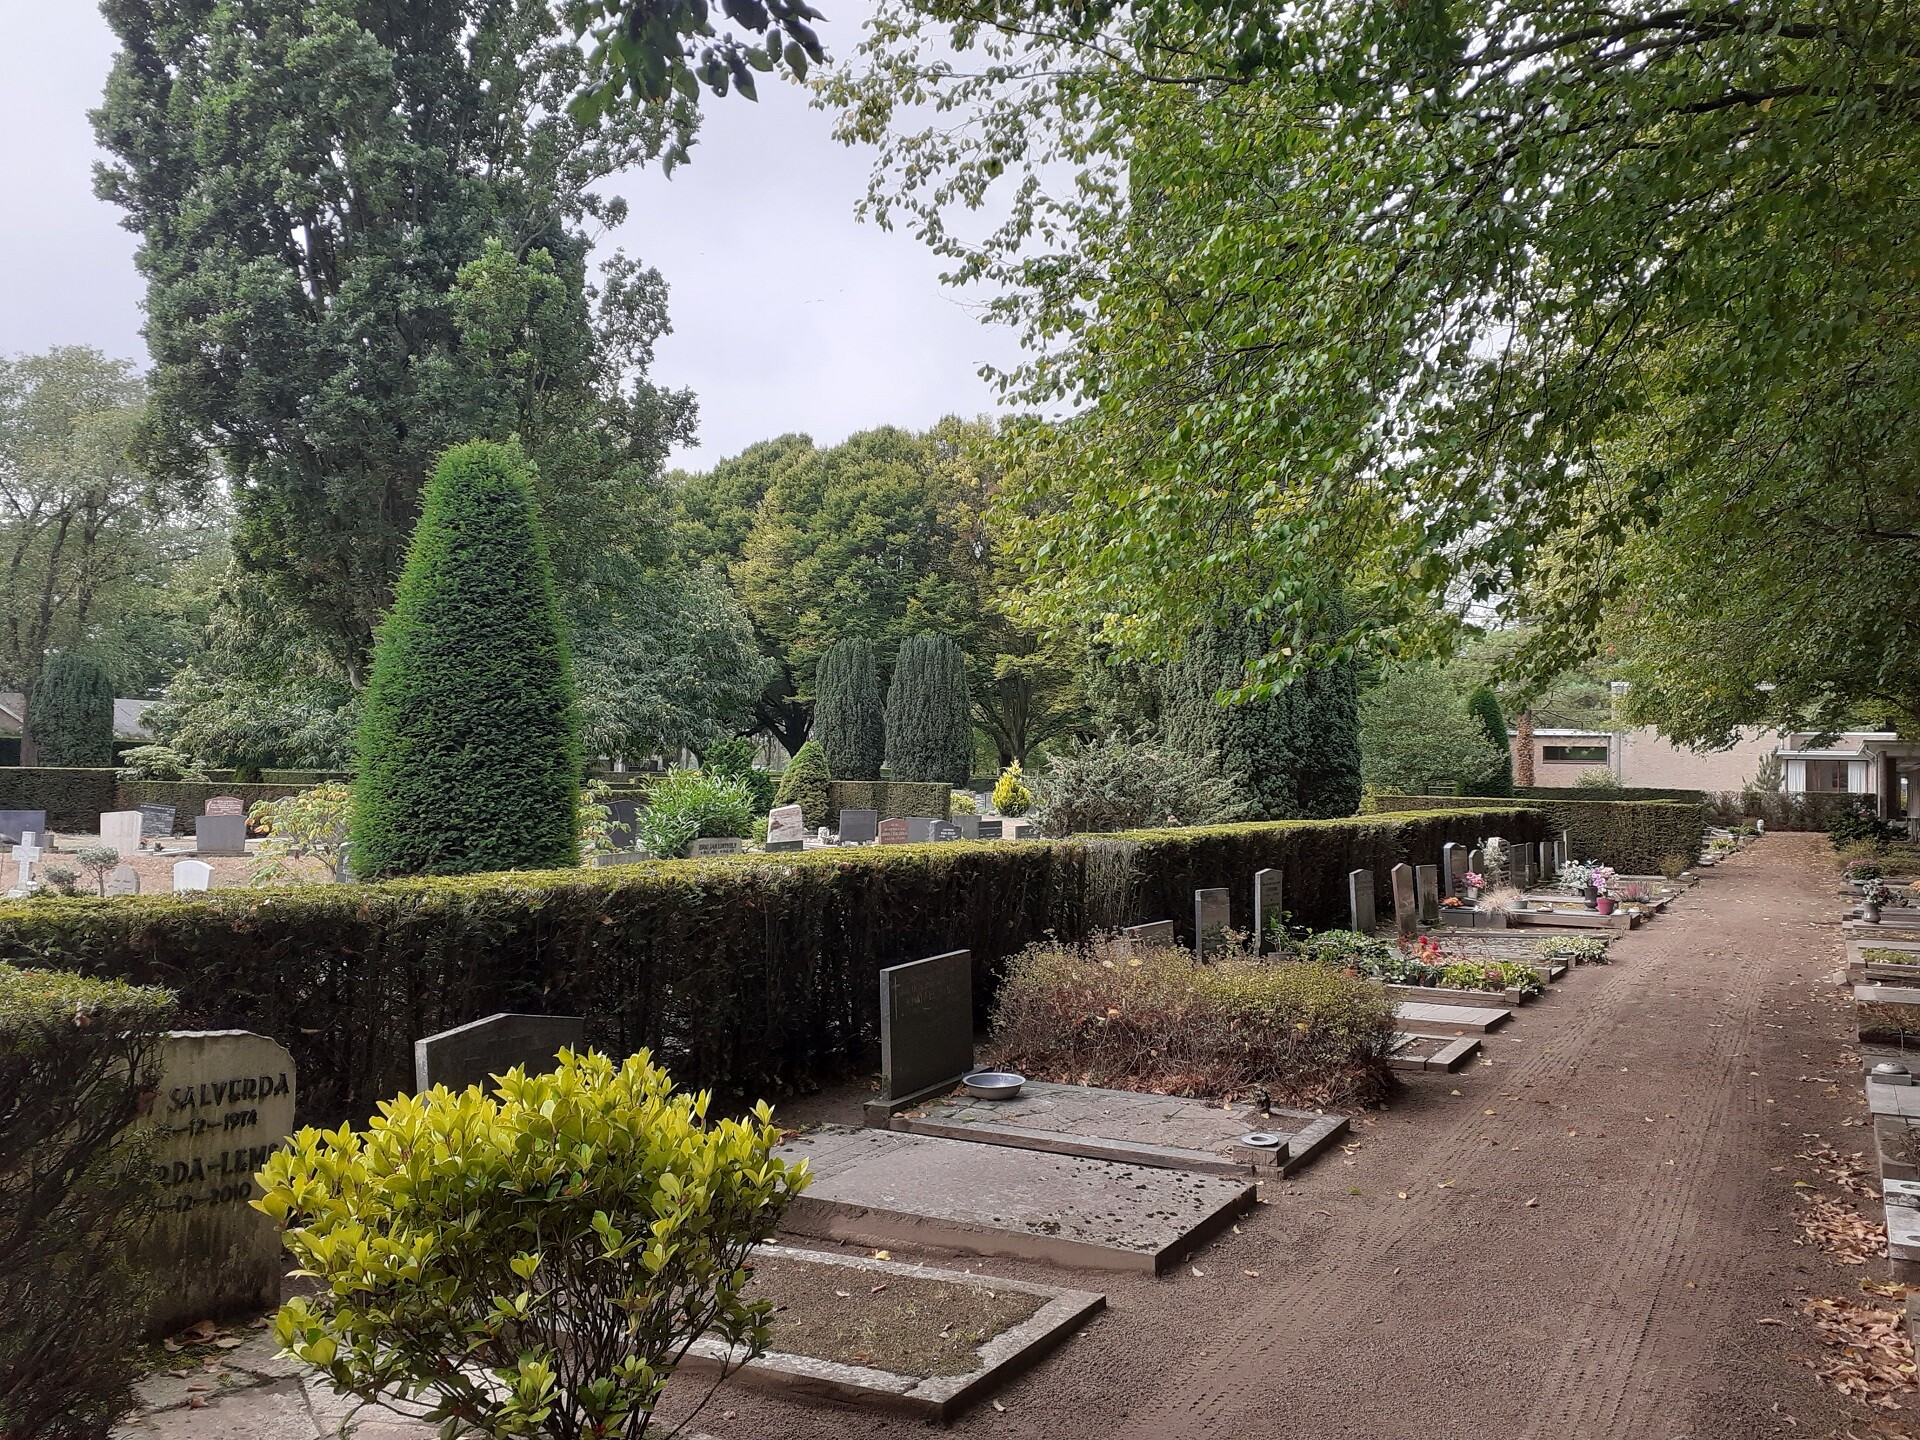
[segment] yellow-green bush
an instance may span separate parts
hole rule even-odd
[[[765,1349],[767,1303],[742,1300],[748,1253],[771,1234],[788,1201],[807,1183],[806,1170],[771,1157],[780,1135],[763,1103],[749,1120],[708,1121],[706,1096],[680,1092],[644,1052],[617,1066],[601,1054],[563,1052],[553,1074],[509,1071],[492,1094],[442,1088],[385,1102],[366,1129],[304,1130],[261,1171],[259,1208],[284,1226],[286,1245],[319,1290],[282,1308],[275,1329],[284,1348],[325,1374],[339,1391],[372,1403],[399,1392],[429,1404],[432,1419],[491,1436],[640,1436],[685,1344],[705,1333],[758,1353]]]
[[[1032,790],[1023,782],[1021,765],[1016,761],[1004,770],[995,784],[992,794],[995,809],[1002,815],[1016,817],[1025,815],[1033,804]]]

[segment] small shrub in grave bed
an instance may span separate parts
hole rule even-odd
[[[754,833],[754,801],[751,789],[744,780],[704,770],[672,770],[654,787],[647,808],[636,817],[635,828],[639,842],[656,858],[683,857],[694,838],[747,838]]]
[[[157,1080],[158,1039],[174,1018],[174,1001],[168,991],[0,965],[0,1206],[0,1432],[10,1440],[65,1440],[104,1435],[128,1409],[145,1283],[126,1260],[151,1213],[141,1135],[128,1129]]]
[[[1538,993],[1543,987],[1536,970],[1515,962],[1448,961],[1440,944],[1426,936],[1397,948],[1379,939],[1350,931],[1328,931],[1306,937],[1295,945],[1294,952],[1303,961],[1343,969],[1390,984],[1478,991],[1499,991],[1514,987],[1526,993]]]
[[[1384,1097],[1390,1086],[1388,1056],[1393,1030],[1392,1007],[1379,984],[1329,965],[1232,957],[1197,967],[1185,948],[1137,948],[1103,939],[1085,950],[1051,943],[1031,947],[1013,959],[1002,987],[993,1023],[991,1049],[996,1062],[1040,1079],[1229,1100],[1264,1088],[1278,1101],[1296,1105],[1370,1103]]]
[[[507,1073],[492,1094],[441,1088],[384,1102],[366,1129],[304,1130],[262,1170],[260,1209],[284,1225],[286,1245],[319,1288],[282,1308],[275,1325],[282,1346],[366,1403],[406,1394],[436,1421],[489,1436],[637,1437],[647,1433],[654,1406],[686,1346],[702,1333],[764,1353],[770,1303],[743,1299],[749,1253],[771,1235],[787,1204],[807,1183],[806,1171],[771,1157],[780,1135],[764,1103],[747,1120],[707,1120],[707,1097],[680,1092],[643,1051],[618,1066],[601,1054],[564,1052],[552,1074]],[[418,1156],[456,1156],[451,1163],[422,1165]]]
[[[1562,961],[1575,965],[1609,963],[1608,941],[1592,937],[1554,937],[1537,943],[1536,952],[1543,960]]]
[[[1889,965],[1913,968],[1920,967],[1920,952],[1906,951],[1872,947],[1860,950],[1861,959],[1864,964]]]

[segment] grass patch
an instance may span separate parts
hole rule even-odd
[[[1015,956],[1003,984],[991,1031],[994,1062],[1049,1081],[1226,1100],[1246,1097],[1263,1088],[1275,1102],[1301,1106],[1377,1102],[1391,1089],[1392,1003],[1379,983],[1326,963],[1229,957],[1197,966],[1188,951],[1100,940],[1084,948],[1042,943]]]
[[[1032,1317],[1045,1303],[1043,1297],[1024,1292],[769,1256],[754,1259],[746,1299],[772,1301],[769,1350],[920,1378],[966,1374],[980,1368],[979,1346]]]

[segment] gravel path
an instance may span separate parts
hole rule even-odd
[[[1453,1078],[1415,1077],[1393,1107],[1358,1126],[1357,1150],[1319,1163],[1176,1275],[1153,1282],[1099,1277],[1112,1308],[1059,1354],[954,1427],[961,1432],[1053,1440],[1212,1437],[1562,1437],[1660,1440],[1826,1433],[1842,1412],[1799,1361],[1818,1347],[1793,1304],[1803,1294],[1855,1294],[1862,1274],[1885,1278],[1884,1266],[1845,1270],[1797,1241],[1795,1180],[1819,1178],[1795,1152],[1815,1133],[1851,1152],[1867,1145],[1857,1068],[1847,1059],[1848,1017],[1825,979],[1840,966],[1836,911],[1824,837],[1776,836],[1712,872],[1663,919],[1615,944],[1616,964],[1578,969],[1485,1046],[1490,1063]],[[720,1440],[920,1433],[905,1421],[811,1410],[732,1390],[700,1420]],[[972,1268],[1045,1279],[1062,1272],[977,1260]]]

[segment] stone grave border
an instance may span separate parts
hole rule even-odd
[[[769,1244],[757,1252],[791,1261],[852,1270],[862,1275],[899,1276],[1044,1297],[1045,1302],[1035,1314],[979,1346],[979,1367],[963,1374],[923,1378],[773,1351],[742,1363],[743,1351],[707,1337],[696,1340],[679,1367],[708,1377],[719,1373],[723,1364],[734,1367],[727,1380],[755,1388],[805,1399],[851,1402],[943,1422],[1039,1362],[1107,1304],[1104,1294],[899,1262]]]
[[[1395,1032],[1394,1047],[1389,1056],[1389,1066],[1396,1070],[1420,1072],[1455,1073],[1480,1051],[1482,1042],[1478,1034],[1450,1038],[1406,1032]],[[1432,1046],[1432,1053],[1424,1053],[1427,1046]],[[1423,1053],[1410,1053],[1419,1048]]]

